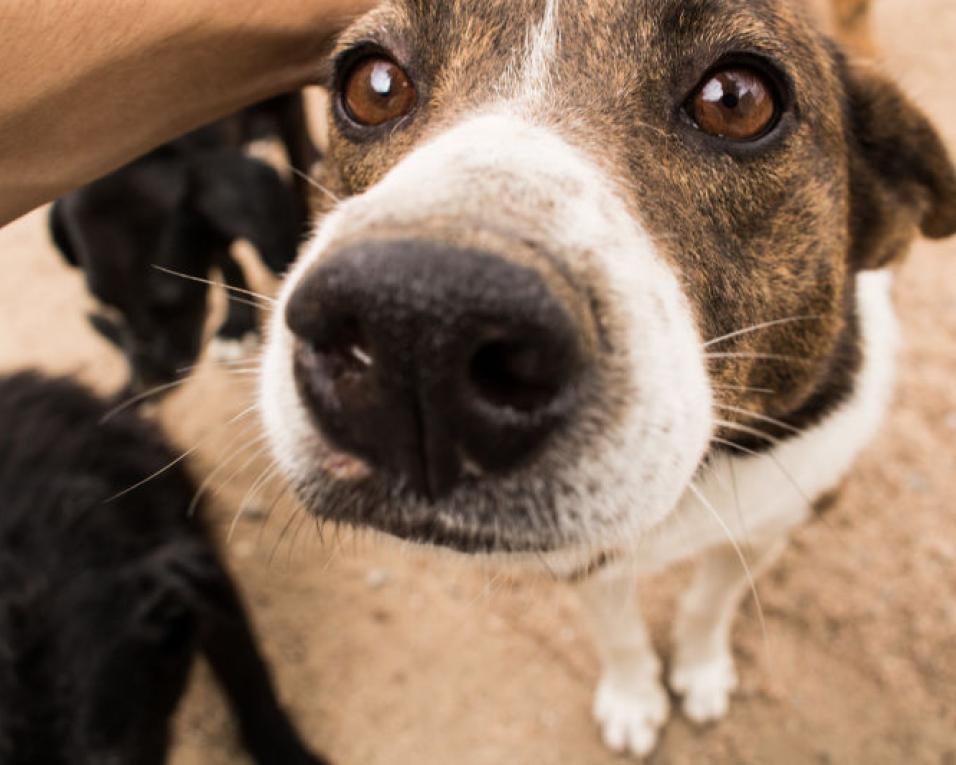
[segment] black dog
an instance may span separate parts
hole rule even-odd
[[[68,262],[84,270],[89,290],[107,310],[91,316],[93,327],[123,351],[130,365],[130,392],[137,393],[176,380],[183,369],[192,365],[200,353],[207,310],[208,285],[173,275],[169,271],[199,280],[208,279],[211,269],[218,268],[229,287],[248,289],[242,269],[229,253],[236,239],[252,242],[266,266],[276,273],[283,272],[294,257],[308,218],[309,188],[305,177],[297,174],[288,185],[272,167],[243,153],[248,142],[264,138],[280,139],[291,166],[306,174],[319,155],[309,136],[302,95],[291,94],[268,101],[163,146],[102,179],[63,197],[51,208],[50,225],[53,240]],[[237,342],[259,330],[256,306],[241,299],[230,302],[229,314],[217,333],[220,339]]]
[[[129,412],[103,423],[106,406],[74,383],[26,373],[0,379],[0,620],[0,762],[4,765],[157,765],[167,760],[169,720],[183,693],[192,661],[198,652],[208,660],[237,717],[245,744],[259,765],[319,765],[322,761],[308,753],[278,702],[239,599],[200,519],[186,516],[195,488],[183,470],[175,466],[135,491],[108,502],[111,497],[170,464],[174,458],[157,430]]]

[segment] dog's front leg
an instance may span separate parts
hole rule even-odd
[[[671,688],[683,696],[682,712],[693,722],[704,724],[723,718],[727,713],[731,694],[736,690],[738,682],[732,652],[731,631],[734,618],[742,600],[751,590],[751,576],[756,577],[779,557],[786,545],[786,537],[774,536],[758,541],[753,541],[740,553],[730,545],[707,552],[698,565],[693,582],[682,598],[674,630],[675,651],[670,677]]]
[[[614,751],[626,752],[643,757],[655,748],[659,732],[669,715],[669,700],[660,680],[661,664],[655,652],[637,602],[637,577],[623,564],[598,573],[580,585],[581,595],[590,619],[603,665],[603,672],[594,703],[594,714],[601,727],[606,745]]]

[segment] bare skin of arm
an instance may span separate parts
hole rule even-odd
[[[32,0],[2,3],[0,17],[0,226],[68,190],[106,173],[163,142],[252,103],[315,81],[333,35],[353,16],[374,6],[375,0],[91,0]]]

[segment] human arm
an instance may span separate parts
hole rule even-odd
[[[350,17],[375,5],[373,0],[73,0],[34,0],[2,4],[0,17],[0,225],[74,187],[98,177],[167,140],[259,100],[303,86],[315,78],[333,35]]]

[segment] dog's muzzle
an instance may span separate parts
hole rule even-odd
[[[294,365],[297,391],[323,435],[333,447],[359,459],[432,502],[450,494],[465,478],[510,472],[532,461],[558,429],[569,420],[578,405],[578,383],[587,366],[581,336],[571,314],[538,271],[485,252],[425,240],[364,241],[329,254],[303,278],[287,303],[286,322],[296,338]]]

